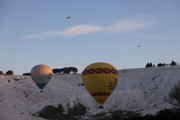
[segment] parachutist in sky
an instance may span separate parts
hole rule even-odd
[[[65,18],[67,19],[71,19],[71,17],[69,16],[67,17]]]
[[[70,20],[73,18],[69,16],[67,17],[66,18],[67,22],[68,20],[68,24],[70,24]]]

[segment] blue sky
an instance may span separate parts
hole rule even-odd
[[[180,63],[180,2],[179,0],[0,0],[0,69],[4,72],[11,69],[16,74],[21,74],[25,72],[29,72],[34,65],[41,64],[46,64],[54,68],[59,68],[71,66],[77,67],[80,73],[88,64],[101,61],[110,63],[118,69],[141,68],[145,66],[147,62],[152,62],[153,64],[164,63],[169,63],[173,60]],[[72,19],[66,19],[69,15]],[[141,47],[137,48],[139,44]]]

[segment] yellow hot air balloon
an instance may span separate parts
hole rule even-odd
[[[51,67],[50,67],[47,65],[42,64],[34,66],[31,70],[31,77],[32,79],[38,87],[42,90],[47,84],[51,78],[52,76],[52,71]]]
[[[87,90],[94,99],[100,104],[100,108],[102,108],[104,103],[111,94],[115,88],[117,84],[118,76],[118,72],[114,66],[108,63],[102,62],[96,62],[98,63],[94,63],[87,66],[82,73],[82,77],[84,85]]]

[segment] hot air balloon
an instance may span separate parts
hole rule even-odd
[[[47,65],[42,64],[34,66],[31,70],[31,77],[32,79],[38,87],[38,88],[42,90],[47,84],[50,80],[52,76],[52,71],[51,67],[50,67]]]
[[[92,97],[100,104],[99,108],[103,108],[103,105],[104,103],[111,94],[115,88],[117,84],[118,76],[118,72],[114,66],[108,63],[101,62],[98,62],[91,64],[86,67],[82,73],[82,79],[85,87]]]

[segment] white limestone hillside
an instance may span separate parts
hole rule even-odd
[[[169,92],[174,85],[178,82],[180,82],[180,66],[174,67],[145,68],[133,69],[129,69],[119,70],[120,79],[116,88],[112,94],[105,103],[103,110],[98,108],[98,105],[94,99],[89,95],[82,84],[81,74],[73,74],[57,75],[53,75],[51,80],[44,89],[42,93],[40,91],[37,86],[33,82],[31,77],[18,75],[8,76],[0,75],[0,120],[45,120],[42,118],[38,118],[30,115],[39,111],[43,108],[48,105],[52,105],[57,106],[58,104],[62,104],[66,112],[67,110],[67,106],[73,107],[77,102],[79,102],[84,105],[88,108],[87,112],[87,116],[103,112],[118,110],[123,110],[134,111],[139,112],[143,114],[154,114],[160,110],[173,107],[173,106],[165,101],[165,97],[167,97]]]

